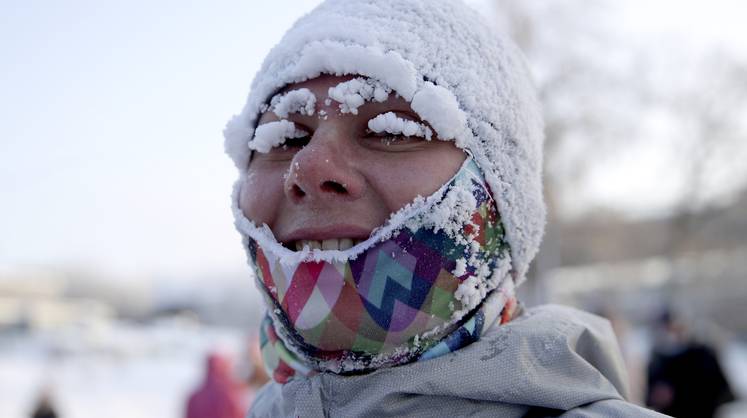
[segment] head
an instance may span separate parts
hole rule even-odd
[[[205,377],[206,381],[219,382],[230,381],[231,377],[231,363],[228,357],[217,352],[211,352],[206,356],[205,363]]]
[[[284,339],[305,340],[343,333],[351,326],[342,323],[331,331],[309,325],[319,323],[334,310],[339,315],[340,304],[320,310],[281,301],[283,295],[296,291],[303,293],[304,304],[319,291],[330,305],[328,291],[335,286],[333,299],[342,300],[350,287],[358,309],[370,309],[364,276],[374,270],[371,252],[394,245],[409,261],[392,256],[398,265],[413,264],[407,279],[418,278],[418,265],[437,265],[428,286],[439,280],[442,289],[455,298],[442,300],[461,304],[455,321],[435,322],[410,318],[424,328],[442,330],[482,303],[501,283],[520,284],[538,247],[544,226],[541,180],[542,125],[539,108],[521,54],[509,41],[490,30],[476,13],[455,0],[328,0],[297,22],[268,56],[253,83],[246,107],[226,126],[226,148],[241,173],[234,189],[234,215],[271,310],[291,318],[273,317],[275,324],[285,323]],[[440,260],[423,262],[407,244],[386,242],[404,237],[453,249]],[[455,232],[432,219],[477,219],[478,225]],[[508,254],[498,253],[497,243],[488,250],[478,229],[492,233],[499,230]],[[375,342],[394,346],[421,334],[396,334],[390,328]],[[394,308],[387,313],[386,326],[403,314]],[[320,286],[327,269],[340,277]],[[284,275],[281,286],[267,276]],[[430,235],[424,236],[418,228],[428,224]],[[336,339],[329,346],[354,344]],[[396,296],[414,303],[412,294]],[[373,331],[364,338],[370,347]],[[362,321],[376,321],[378,313]],[[361,333],[349,337],[359,343]],[[448,236],[436,236],[446,228]]]

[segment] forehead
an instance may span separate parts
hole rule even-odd
[[[358,75],[350,75],[340,76],[323,74],[318,77],[300,82],[289,84],[276,92],[273,96],[269,97],[266,103],[269,105],[273,98],[279,97],[294,90],[307,89],[316,97],[316,110],[325,110],[327,114],[333,114],[344,117],[354,117],[359,116],[354,113],[346,112],[339,112],[340,106],[340,102],[331,99],[329,90],[341,84],[357,78],[362,78],[366,79],[366,77]],[[391,91],[385,100],[381,102],[374,100],[367,101],[358,107],[361,110],[365,110],[364,114],[386,110],[391,110],[409,113],[415,118],[418,118],[409,103],[394,91]],[[260,124],[266,120],[278,119],[270,107],[261,114]]]
[[[323,74],[317,77],[300,82],[289,84],[285,86],[274,95],[279,95],[294,90],[302,88],[307,88],[319,96],[318,93],[322,93],[325,97],[329,88],[337,85],[343,82],[351,80],[361,76],[353,75],[338,76],[326,74]]]

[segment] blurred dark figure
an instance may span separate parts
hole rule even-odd
[[[247,409],[243,401],[240,389],[232,377],[230,363],[228,359],[216,353],[208,355],[206,375],[201,387],[190,396],[187,407],[186,418],[243,418]]]
[[[33,413],[32,412],[31,418],[58,418],[58,415],[54,409],[52,401],[50,391],[47,389],[43,389],[40,395]]]
[[[712,418],[719,406],[734,400],[734,396],[720,365],[715,351],[706,345],[693,341],[687,334],[685,326],[668,310],[660,317],[658,325],[659,330],[648,368],[648,390],[646,398],[647,406],[660,412],[679,418]]]

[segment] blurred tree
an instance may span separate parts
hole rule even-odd
[[[546,302],[545,285],[546,272],[562,264],[559,248],[561,239],[557,227],[562,209],[598,158],[613,149],[616,138],[627,136],[636,125],[630,122],[633,118],[626,110],[638,107],[646,95],[635,94],[628,88],[625,70],[639,61],[622,48],[613,48],[617,41],[604,23],[610,20],[608,3],[600,2],[593,3],[576,0],[564,0],[549,2],[506,0],[495,0],[497,25],[516,41],[527,57],[535,76],[545,119],[545,196],[548,208],[548,224],[542,248],[533,265],[533,277],[524,290],[529,304]]]
[[[678,81],[667,90],[661,89],[657,92],[655,103],[669,113],[676,126],[677,146],[671,148],[679,163],[680,185],[678,197],[672,205],[672,210],[669,246],[671,256],[681,255],[685,252],[695,250],[693,241],[701,227],[709,221],[707,209],[711,206],[733,201],[744,188],[747,175],[747,149],[744,144],[747,137],[747,66],[724,51],[716,50],[702,57],[691,66],[678,66]],[[682,62],[686,57],[679,57]]]
[[[698,229],[695,215],[712,205],[727,201],[745,187],[747,177],[745,129],[747,102],[747,65],[728,53],[713,50],[706,54],[691,49],[674,36],[655,43],[637,44],[627,36],[616,16],[620,4],[612,1],[558,0],[551,2],[516,0],[494,0],[497,26],[511,35],[525,53],[534,72],[544,109],[546,126],[545,167],[545,186],[549,215],[547,232],[542,249],[535,263],[535,302],[542,302],[543,273],[562,264],[558,249],[561,239],[557,232],[557,225],[579,194],[582,183],[605,163],[613,160],[622,151],[634,144],[666,147],[674,164],[662,168],[679,181],[668,209],[671,220],[667,255],[673,256],[687,250],[691,235]]]

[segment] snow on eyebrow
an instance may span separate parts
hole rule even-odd
[[[273,112],[280,118],[287,118],[290,113],[297,113],[310,116],[315,113],[316,97],[308,88],[300,88],[275,96],[271,99],[270,106]]]
[[[385,102],[392,91],[390,87],[379,81],[369,78],[359,77],[340,83],[334,87],[330,87],[328,91],[329,98],[340,103],[340,109],[342,113],[350,113],[357,115],[358,111],[357,109],[367,101],[374,100],[378,102]]]
[[[368,128],[375,133],[380,133],[385,132],[394,135],[399,135],[423,137],[427,140],[432,139],[432,130],[427,126],[418,122],[402,118],[392,112],[388,112],[379,115],[368,121]]]
[[[298,129],[293,122],[286,120],[279,120],[266,123],[260,125],[256,128],[254,138],[248,144],[249,149],[257,151],[261,153],[267,153],[273,148],[284,143],[286,139],[293,138],[301,138],[308,135],[305,131]]]

